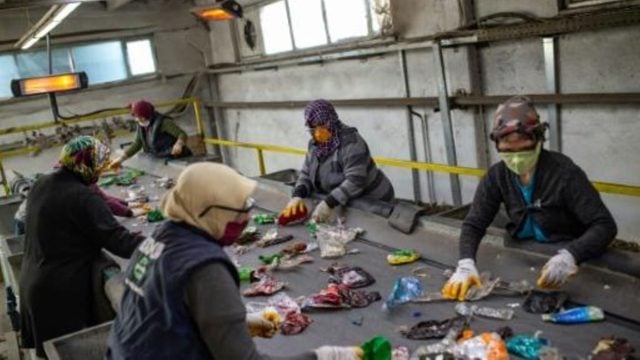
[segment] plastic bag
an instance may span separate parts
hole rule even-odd
[[[453,352],[456,359],[465,359],[472,360],[476,359],[497,360],[508,360],[509,358],[506,346],[504,342],[498,334],[494,333],[483,333],[479,335],[463,342],[454,347]]]
[[[391,254],[387,255],[387,262],[391,265],[398,265],[410,263],[414,262],[421,258],[421,255],[416,250],[410,249],[402,249],[400,250],[394,250]]]
[[[413,300],[422,296],[423,290],[420,280],[415,277],[410,276],[406,277],[401,277],[396,280],[393,288],[387,299],[383,305],[383,310],[389,310],[399,305]]]
[[[507,340],[507,348],[509,352],[513,354],[521,357],[528,360],[534,360],[538,359],[541,348],[549,344],[548,340],[541,338],[537,336],[523,335],[516,335]]]
[[[361,228],[352,228],[340,227],[322,224],[316,224],[316,235],[322,258],[333,258],[342,256],[346,254],[346,249],[345,245],[356,238],[360,234],[364,232]]]
[[[558,312],[563,306],[568,299],[567,293],[563,292],[545,292],[536,290],[532,290],[523,303],[523,309],[529,313],[544,314]]]
[[[392,350],[390,342],[386,337],[378,336],[371,339],[364,343],[360,346],[364,353],[362,360],[390,360],[392,355]]]
[[[462,302],[455,305],[455,311],[459,314],[465,316],[472,316],[476,315],[484,317],[502,320],[511,320],[514,314],[514,310],[510,309],[499,309],[488,307],[481,307]]]
[[[457,317],[455,318],[440,320],[432,320],[422,321],[412,326],[409,330],[399,332],[406,338],[414,340],[420,340],[444,338],[452,328],[464,328],[466,323],[465,317]]]

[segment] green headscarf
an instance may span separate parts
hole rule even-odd
[[[107,165],[109,161],[110,149],[96,138],[89,136],[79,136],[69,141],[62,149],[59,160],[61,166],[79,176],[85,183],[90,184],[94,183],[98,180],[100,173]]]

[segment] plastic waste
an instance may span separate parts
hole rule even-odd
[[[411,356],[410,360],[454,360],[453,352],[453,348],[456,344],[456,340],[467,326],[466,322],[454,322],[443,340],[434,344],[420,346]]]
[[[258,214],[256,214],[252,216],[252,220],[257,224],[261,225],[268,224],[272,224],[276,222],[276,215],[272,214],[262,213]]]
[[[333,258],[342,256],[346,254],[346,244],[355,239],[356,237],[365,231],[360,228],[350,228],[320,224],[316,224],[316,236],[322,258]]]
[[[251,282],[251,281],[253,277],[254,270],[250,267],[239,267],[238,270],[239,277],[241,282]]]
[[[564,292],[547,292],[536,290],[532,290],[523,303],[523,308],[526,312],[544,314],[558,312],[563,306],[568,299],[568,295]]]
[[[534,360],[538,359],[541,348],[549,345],[548,339],[540,338],[537,333],[535,336],[527,335],[516,335],[510,338],[507,342],[507,348],[510,353],[521,357],[528,360]]]
[[[504,342],[498,334],[494,333],[483,333],[460,343],[453,348],[453,353],[456,359],[473,360],[477,359],[496,360],[507,360],[509,358],[506,346]]]
[[[610,337],[606,338],[602,338],[592,352],[593,355],[592,360],[619,360],[634,359],[635,350],[626,338]]]
[[[547,346],[543,346],[540,350],[538,355],[538,359],[541,360],[564,360],[564,358],[557,348]]]
[[[488,307],[481,307],[462,302],[455,305],[455,311],[459,314],[465,316],[472,316],[476,315],[484,317],[502,320],[511,320],[514,314],[514,310],[510,309],[499,309]]]
[[[410,263],[417,261],[421,256],[416,250],[410,249],[402,249],[398,250],[394,250],[391,254],[387,255],[387,262],[391,265],[398,265]]]
[[[406,277],[401,277],[396,280],[393,288],[387,299],[383,305],[383,310],[390,310],[401,304],[411,301],[422,296],[423,290],[420,280],[415,277],[410,276]]]
[[[159,209],[155,209],[147,213],[147,221],[151,223],[156,222],[158,222],[164,220],[164,217],[162,213]]]
[[[464,328],[466,323],[466,317],[457,317],[455,318],[440,320],[432,320],[422,321],[414,325],[408,330],[401,330],[400,332],[402,336],[412,340],[421,340],[442,338],[446,336],[452,328]]]
[[[378,336],[371,339],[364,343],[360,346],[364,353],[362,360],[387,360],[391,359],[392,351],[390,342],[386,337]]]
[[[400,346],[393,349],[392,352],[391,360],[409,360],[410,354],[409,349],[404,346]]]
[[[571,309],[562,312],[551,314],[543,314],[542,317],[543,321],[565,324],[576,324],[592,322],[604,320],[604,313],[602,309],[594,306],[585,306]]]

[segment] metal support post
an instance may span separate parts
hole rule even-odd
[[[443,124],[444,136],[446,151],[447,163],[453,166],[457,165],[456,149],[450,110],[450,104],[449,102],[445,68],[443,58],[442,48],[440,42],[434,42],[433,51],[437,74],[436,78],[438,89],[438,100],[441,117]],[[450,174],[450,179],[453,203],[456,207],[462,205],[460,184],[458,175]]]
[[[415,140],[415,132],[412,113],[413,113],[413,108],[409,105],[407,108],[407,118],[406,122],[407,126],[407,132],[409,148],[410,161],[417,161],[417,156]],[[405,97],[410,97],[410,89],[406,59],[406,52],[402,49],[399,53],[399,57],[403,80]],[[412,169],[412,176],[414,197],[414,201],[418,203],[422,202],[419,173],[416,169]]]
[[[556,37],[546,37],[542,39],[543,45],[545,71],[546,85],[546,90],[551,94],[556,94],[558,89],[556,54]],[[547,120],[549,124],[549,149],[561,152],[561,131],[560,120],[558,110],[558,105],[554,103],[549,103],[547,106]]]

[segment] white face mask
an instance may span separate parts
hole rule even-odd
[[[148,127],[150,125],[150,121],[146,120],[137,120],[138,124],[142,127]]]

